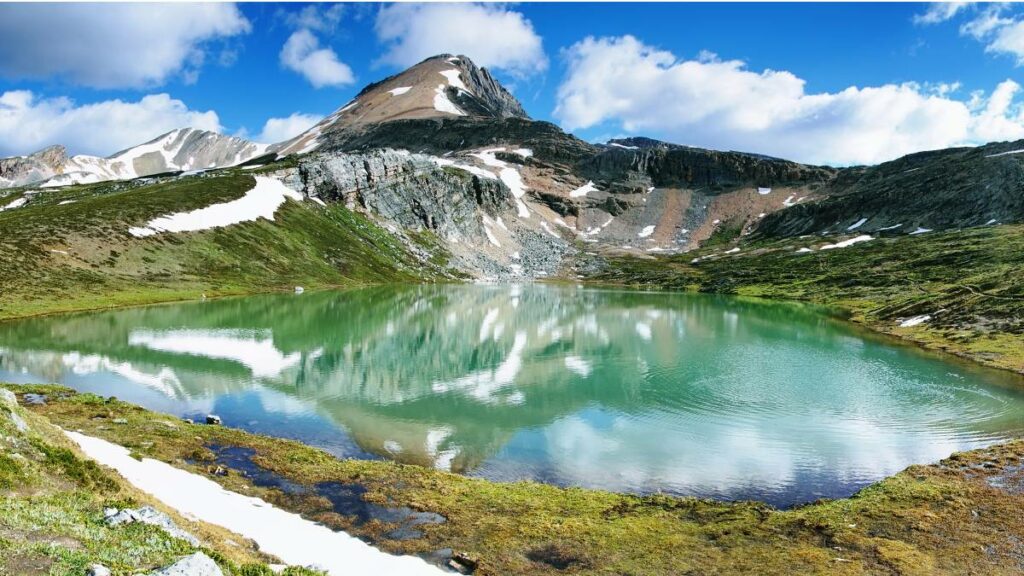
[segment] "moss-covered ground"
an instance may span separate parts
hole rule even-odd
[[[1024,564],[1024,441],[956,455],[936,465],[911,467],[848,498],[780,511],[758,502],[728,503],[662,496],[643,497],[530,483],[495,483],[423,468],[384,462],[343,460],[296,442],[255,435],[228,428],[186,423],[114,399],[76,393],[62,387],[10,387],[18,393],[46,394],[46,404],[31,406],[32,411],[59,425],[125,445],[139,455],[156,458],[210,477],[232,490],[255,495],[336,528],[344,528],[392,552],[427,554],[446,547],[478,563],[477,574],[1004,574],[1019,574]],[[212,447],[240,446],[254,451],[253,463],[293,483],[310,487],[327,481],[366,487],[366,501],[438,513],[448,518],[445,523],[423,525],[420,538],[393,541],[384,535],[393,527],[377,521],[359,525],[333,508],[329,500],[254,485],[249,474],[232,469],[216,471]]]
[[[130,486],[118,475],[85,458],[63,434],[43,417],[18,406],[6,405],[0,397],[0,576],[56,575],[83,576],[90,565],[100,563],[119,575],[135,574],[168,565],[185,555],[201,551],[214,558],[228,576],[266,576],[271,574],[266,558],[249,542],[218,527],[186,520]],[[111,527],[104,522],[104,508],[135,508],[142,505],[152,505],[171,514],[176,523],[198,537],[203,544],[198,547],[170,536],[160,528],[140,522]],[[314,574],[305,569],[291,569],[289,573],[295,576]]]
[[[658,289],[699,291],[812,302],[859,323],[930,348],[956,354],[987,365],[1024,373],[1024,225],[1003,225],[907,236],[884,237],[839,249],[798,252],[801,248],[818,248],[837,239],[814,237],[741,243],[739,252],[726,254],[732,243],[678,255],[653,257],[615,256],[604,258],[588,281]],[[932,319],[912,327],[899,326],[907,318],[928,315]]]

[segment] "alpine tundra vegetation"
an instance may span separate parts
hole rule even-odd
[[[968,103],[948,97],[957,87],[907,84],[813,95],[788,71],[755,73],[708,52],[684,62],[631,36],[585,39],[563,50],[565,73],[553,122],[535,119],[499,78],[512,79],[519,94],[548,63],[530,20],[508,5],[375,5],[377,39],[389,47],[372,68],[409,66],[368,85],[327,116],[267,124],[258,144],[194,111],[171,107],[194,122],[104,157],[75,141],[0,160],[0,381],[0,461],[0,574],[500,574],[1019,574],[1024,568],[1024,131],[1013,84]],[[273,15],[287,35],[280,68],[317,88],[350,86],[355,72],[321,41],[359,9],[313,5]],[[843,132],[847,107],[891,113],[869,97],[881,93],[922,107],[884,143],[853,150],[832,142],[808,149],[814,120],[829,116]],[[764,127],[757,152],[729,151],[731,141],[695,120],[706,103],[727,106],[735,91],[775,95],[795,116],[784,122],[754,109]],[[202,52],[150,74],[80,70],[66,53],[58,70],[0,63],[1,78],[55,77],[95,89],[159,85],[175,73],[195,83]],[[988,53],[1011,53],[1015,9],[952,4],[928,6],[913,19],[919,29],[965,19],[961,29]],[[193,23],[195,49],[248,32],[252,25],[235,5],[218,4]],[[462,28],[503,31],[489,48],[451,40],[468,54],[437,54],[426,22],[461,38]],[[909,127],[946,121],[963,133],[910,142]],[[748,140],[740,111],[721,108],[707,115]],[[32,93],[0,92],[0,135],[6,110],[22,110]],[[0,4],[0,20],[26,23],[33,9]],[[605,113],[621,123],[602,137],[572,135],[606,122]],[[663,139],[688,133],[705,148],[640,136],[646,128]],[[642,89],[643,81],[688,105],[681,109]],[[690,102],[693,69],[700,72],[706,96]],[[661,122],[646,116],[657,105],[672,113]],[[736,90],[714,93],[715,74]],[[226,42],[221,66],[239,57]],[[810,163],[774,157],[788,151]]]

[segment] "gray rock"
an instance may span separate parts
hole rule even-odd
[[[208,414],[205,419],[207,424],[214,425],[219,425],[223,422],[219,416],[212,414]]]
[[[93,564],[86,570],[86,576],[111,576],[111,570],[101,564]]]
[[[16,429],[20,432],[25,432],[28,430],[28,426],[26,422],[22,419],[20,415],[15,412],[10,412],[10,418]]]
[[[10,408],[13,408],[17,406],[17,399],[15,395],[12,391],[5,388],[0,388],[0,405],[4,405]]]
[[[168,515],[150,506],[144,506],[137,509],[130,509],[118,510],[114,508],[105,509],[105,522],[112,527],[134,522],[139,522],[160,527],[171,536],[184,540],[193,545],[200,545],[199,540],[190,533],[178,527]]]
[[[189,556],[184,557],[173,564],[160,570],[151,573],[151,576],[223,576],[223,573],[217,564],[209,557],[200,551]]]

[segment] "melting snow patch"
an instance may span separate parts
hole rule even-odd
[[[813,251],[813,250],[807,247],[802,247],[795,252],[800,253],[808,253]]]
[[[275,211],[289,198],[298,201],[302,201],[302,195],[292,190],[279,181],[272,178],[256,176],[256,185],[241,198],[228,202],[216,204],[188,212],[177,213],[152,219],[146,226],[129,228],[129,233],[137,237],[146,237],[162,232],[189,232],[221,227],[262,218],[273,220]]]
[[[793,200],[796,196],[796,194],[791,194],[790,196],[786,198],[783,202],[783,206],[788,207],[795,205],[795,203]]]
[[[916,326],[929,321],[931,319],[931,315],[920,315],[905,320],[900,323],[899,327],[911,327]]]
[[[548,226],[547,222],[542,221],[540,224],[543,229],[549,234],[554,237],[558,239],[562,238]]]
[[[638,237],[645,238],[651,235],[655,231],[656,225],[648,225],[641,230],[638,234]]]
[[[570,192],[569,196],[574,198],[578,197],[582,197],[586,196],[590,192],[597,191],[597,189],[592,181],[588,181],[586,184]]]
[[[932,231],[932,229],[930,229],[924,228],[919,226],[917,229],[909,233],[910,235],[914,235],[926,233]]]
[[[767,187],[758,187],[757,192],[761,195],[767,195],[771,193],[772,189],[773,188]]]
[[[528,158],[534,155],[532,149],[520,148],[512,150],[512,153],[516,154],[524,158]]]
[[[862,235],[854,238],[835,243],[836,244],[829,244],[821,247],[820,250],[827,250],[839,248],[844,248],[859,243],[873,240],[873,237],[869,235]]]
[[[445,84],[439,84],[435,92],[433,103],[436,110],[442,112],[460,116],[464,116],[466,114],[451,102],[448,98],[445,92]]]
[[[989,158],[996,157],[1024,153],[1024,149],[1018,149],[1016,150],[1012,150],[1004,152],[989,155],[985,156]]]
[[[886,231],[895,229],[899,228],[903,225],[901,224],[902,223],[890,226],[878,229],[878,231]]]
[[[471,165],[460,164],[451,159],[436,157],[432,157],[433,162],[439,166],[447,166],[462,170],[483,178],[492,179],[497,179],[497,176],[493,172]]]
[[[446,77],[449,85],[455,87],[464,91],[469,92],[467,86],[461,81],[460,74],[460,70],[456,69],[451,69],[449,70],[440,71],[440,74]]]
[[[864,224],[868,219],[869,218],[862,218],[847,228],[847,230],[854,230],[858,228]]]
[[[392,96],[397,96],[405,94],[411,90],[412,87],[406,86],[404,87],[400,87],[392,89],[388,91]]]
[[[264,164],[256,164],[258,165],[247,166],[242,168],[242,170],[247,170],[245,171],[252,170],[253,170],[264,167]]]
[[[100,439],[69,431],[64,433],[89,457],[115,470],[134,486],[158,499],[184,516],[224,527],[256,542],[260,550],[277,557],[287,564],[304,566],[313,565],[324,569],[331,575],[375,573],[413,575],[442,574],[441,570],[416,557],[387,554],[343,532],[337,532],[293,513],[282,510],[261,499],[228,491],[212,480],[150,458],[134,459],[126,448]]]
[[[0,212],[17,208],[22,206],[27,203],[28,199],[24,197],[16,199],[2,207],[0,207]]]
[[[740,252],[741,249],[739,247],[735,247],[723,253],[726,254],[732,254]]]
[[[991,219],[984,224],[986,225],[991,225],[997,223],[997,220],[995,219]]]
[[[638,150],[639,148],[640,147],[634,146],[630,146],[612,142],[611,143],[610,141],[609,146],[629,150]]]

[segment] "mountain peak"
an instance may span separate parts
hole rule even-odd
[[[399,120],[466,117],[488,119],[520,118],[529,119],[528,115],[514,96],[493,77],[486,68],[479,67],[466,56],[442,54],[428,58],[401,72],[366,86],[353,100],[324,119],[308,131],[276,147],[280,155],[308,152],[317,147],[321,135],[331,132]]]

